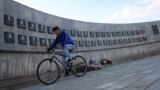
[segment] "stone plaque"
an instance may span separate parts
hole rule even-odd
[[[26,35],[18,34],[18,43],[20,44],[27,45],[27,36]]]
[[[132,37],[131,39],[130,37],[128,40],[129,43],[132,43],[133,41]]]
[[[122,36],[122,32],[117,32],[117,36]]]
[[[89,32],[90,36],[91,37],[95,37],[95,33],[93,32]]]
[[[113,40],[113,44],[116,45],[118,45],[118,40]]]
[[[132,30],[131,33],[131,35],[136,35],[136,31]]]
[[[49,34],[53,34],[53,30],[52,32],[53,27],[47,26],[47,33]]]
[[[72,37],[76,37],[76,31],[74,30],[70,30],[70,34]]]
[[[142,42],[142,37],[138,37],[138,42]]]
[[[38,24],[38,28],[39,32],[44,33],[46,33],[45,26],[45,25]]]
[[[127,36],[131,36],[131,31],[126,31]]]
[[[39,38],[40,44],[40,46],[47,46],[47,42],[46,38]]]
[[[97,41],[93,41],[92,39],[91,44],[93,47],[97,45],[96,42]]]
[[[14,17],[8,15],[4,15],[4,23],[5,25],[14,26]]]
[[[136,30],[136,34],[139,35],[141,34],[140,30]]]
[[[103,45],[106,46],[108,45],[108,41],[107,40],[103,40]]]
[[[106,37],[106,33],[105,32],[101,32],[101,36],[104,37]]]
[[[144,40],[142,41],[147,41],[147,37],[145,36],[141,38]]]
[[[141,30],[141,34],[145,34],[145,30]]]
[[[91,46],[90,41],[85,41],[85,45],[86,47],[90,47]]]
[[[159,30],[158,26],[156,25],[152,25],[153,34],[156,35],[158,35],[160,33]]]
[[[122,39],[119,39],[118,42],[119,44],[123,44],[124,43]]]
[[[51,46],[55,39],[48,39],[49,45],[50,46]]]
[[[126,36],[127,35],[126,31],[122,31],[122,36]]]
[[[38,44],[38,38],[34,36],[30,36],[29,39],[30,41],[30,45],[33,45],[37,46]]]
[[[107,37],[111,37],[112,33],[111,32],[107,32],[106,31]]]
[[[101,37],[101,33],[100,32],[96,32],[96,37]]]
[[[83,37],[83,35],[82,31],[77,31],[77,36],[79,37]]]
[[[4,39],[5,43],[15,43],[15,38],[14,33],[10,32],[4,32]]]
[[[88,31],[83,31],[83,33],[84,37],[88,37],[89,35]]]
[[[123,39],[124,44],[130,43],[128,41],[128,39]]]
[[[26,21],[18,18],[17,21],[17,27],[22,29],[26,29]]]
[[[75,47],[78,47],[78,43],[75,39],[74,42]]]
[[[84,41],[78,41],[79,47],[84,47]]]
[[[102,41],[101,40],[97,40],[97,44],[98,46],[102,46]]]
[[[112,36],[115,37],[116,37],[117,33],[116,35],[116,32],[112,32]]]
[[[28,27],[30,31],[36,31],[36,24],[32,22],[28,22]]]
[[[112,40],[108,40],[108,44],[111,45],[113,45],[113,41]]]

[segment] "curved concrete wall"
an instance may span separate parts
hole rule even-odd
[[[49,56],[43,53],[45,49],[56,36],[50,33],[50,28],[56,25],[60,26],[64,30],[72,36],[75,42],[76,46],[75,54],[79,54],[83,56],[88,60],[94,58],[98,59],[103,58],[107,58],[111,59],[115,63],[124,62],[133,58],[145,56],[150,55],[154,53],[158,53],[160,49],[160,37],[159,33],[160,21],[147,22],[143,23],[125,24],[114,24],[94,23],[78,21],[63,18],[51,15],[41,12],[20,4],[11,0],[0,0],[0,59],[0,80],[18,77],[22,76],[26,76],[35,74],[36,67],[40,60]]]

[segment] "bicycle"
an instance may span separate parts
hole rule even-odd
[[[60,67],[58,63],[60,63],[65,70],[65,73],[69,73],[72,72],[75,76],[80,77],[84,76],[86,74],[87,68],[87,62],[84,58],[84,57],[78,55],[74,57],[68,62],[66,63],[68,67],[68,68],[65,67],[60,59],[57,58],[56,55],[63,57],[67,57],[61,53],[57,53],[53,50],[52,54],[53,54],[51,58],[49,58],[42,60],[38,65],[37,70],[36,74],[37,73],[38,80],[42,83],[46,85],[54,84],[58,79],[60,76]]]

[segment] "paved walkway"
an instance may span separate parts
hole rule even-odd
[[[83,77],[78,78],[74,76],[72,76],[58,80],[55,84],[46,86],[41,84],[21,89],[22,90],[160,90],[160,55],[156,55],[158,56],[155,56],[139,60],[121,64],[108,67],[104,68],[101,70],[90,72],[89,72]]]

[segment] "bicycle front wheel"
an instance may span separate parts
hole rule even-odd
[[[71,62],[70,65],[71,63],[71,69],[74,75],[78,76],[79,77],[84,76],[86,74],[87,68],[87,61],[81,56],[75,56]]]
[[[46,85],[52,84],[56,82],[59,77],[60,72],[59,67],[57,63],[51,59],[46,59],[42,60],[38,65],[37,70],[37,76],[40,82]]]

